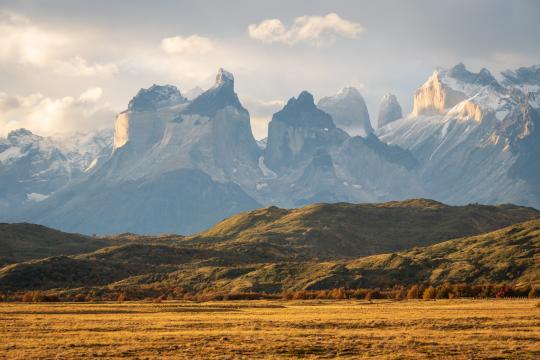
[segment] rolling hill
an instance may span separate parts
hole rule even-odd
[[[320,289],[338,287],[361,287],[389,286],[400,283],[455,281],[522,281],[538,272],[538,232],[539,214],[535,209],[510,205],[488,206],[477,205],[451,206],[425,199],[377,204],[319,204],[289,210],[272,207],[243,213],[225,220],[208,230],[191,237],[172,235],[151,237],[126,234],[109,238],[90,238],[78,235],[65,234],[49,229],[37,227],[54,235],[57,242],[46,254],[60,255],[8,265],[0,270],[0,291],[86,287],[109,285],[123,287],[157,284],[165,286],[178,286],[195,291],[207,290],[234,291],[280,291],[284,289]],[[14,238],[22,252],[13,256],[29,256],[36,253],[38,246],[32,251],[21,245],[29,242]],[[84,254],[73,255],[77,248],[73,243],[77,244]],[[35,236],[32,241],[42,247],[48,242],[40,243]]]

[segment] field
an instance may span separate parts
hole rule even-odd
[[[391,302],[387,300],[380,300],[370,303],[363,301],[240,301],[201,303],[179,302],[148,303],[142,302],[108,303],[38,303],[34,304],[6,303],[0,304],[0,358],[120,358],[278,358],[283,357],[328,358],[341,357],[345,358],[372,357],[388,359],[479,358],[504,359],[540,359],[540,308],[535,306],[537,300],[518,300],[452,300]]]

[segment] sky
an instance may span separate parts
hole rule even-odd
[[[0,136],[5,136],[10,130],[25,127],[40,135],[86,131],[113,126],[116,114],[124,109],[138,90],[156,84],[173,84],[184,94],[198,86],[204,89],[211,86],[220,66],[234,73],[236,90],[242,103],[250,112],[253,132],[256,138],[265,138],[267,123],[289,98],[307,89],[316,99],[337,93],[344,86],[356,86],[366,99],[372,122],[375,126],[380,97],[389,92],[397,95],[405,113],[411,110],[414,90],[422,84],[436,67],[450,67],[461,61],[474,72],[487,67],[496,77],[500,71],[540,63],[540,0],[468,0],[436,1],[426,0],[390,1],[254,0],[204,1],[81,0],[15,1],[0,0]]]

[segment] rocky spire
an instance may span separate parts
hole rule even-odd
[[[388,93],[382,97],[379,107],[378,119],[377,124],[378,128],[380,128],[391,122],[392,122],[402,117],[402,110],[400,105],[395,95],[390,93]]]

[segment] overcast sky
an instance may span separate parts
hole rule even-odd
[[[395,93],[406,113],[411,110],[413,91],[422,84],[436,66],[448,67],[462,61],[474,72],[485,66],[496,75],[502,70],[540,63],[540,1],[501,0],[403,1],[275,1],[139,1],[83,0],[9,1],[0,0],[0,137],[13,128],[26,127],[42,135],[113,126],[115,114],[125,109],[129,100],[141,87],[167,83],[175,85],[184,93],[197,86],[209,88],[219,67],[223,67],[235,74],[236,90],[252,118],[252,127],[257,138],[265,137],[267,120],[287,99],[305,89],[313,93],[316,99],[336,93],[341,87],[350,85],[358,87],[366,99],[372,121],[376,120],[379,99],[387,92]]]

